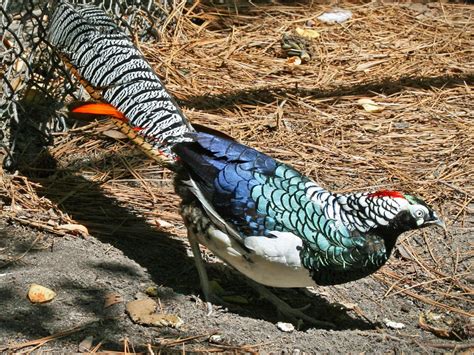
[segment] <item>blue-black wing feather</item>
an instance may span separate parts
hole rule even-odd
[[[194,180],[198,185],[206,198],[213,206],[215,210],[243,236],[248,235],[260,235],[265,234],[264,223],[257,223],[263,221],[265,216],[257,213],[256,202],[252,197],[252,189],[260,182],[255,178],[255,174],[272,175],[277,167],[276,161],[270,157],[251,148],[231,140],[201,132],[189,134],[194,142],[178,143],[173,149]]]

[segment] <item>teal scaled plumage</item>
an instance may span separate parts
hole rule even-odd
[[[274,230],[294,233],[303,240],[303,246],[300,252],[303,266],[310,270],[317,284],[334,284],[357,279],[371,272],[386,261],[386,255],[383,247],[373,251],[368,255],[365,251],[366,239],[358,231],[352,232],[344,225],[326,215],[320,205],[310,199],[308,195],[308,186],[313,186],[312,181],[287,165],[278,163],[273,175],[256,174],[256,178],[261,184],[252,189],[252,197],[256,202],[258,214],[267,215],[267,219],[272,221],[270,228]],[[346,270],[350,273],[340,273]],[[360,273],[354,273],[357,269]]]

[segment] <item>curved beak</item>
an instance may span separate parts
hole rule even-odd
[[[436,212],[432,211],[431,210],[430,214],[425,217],[424,226],[428,226],[435,225],[441,227],[446,231],[446,225],[439,217]]]
[[[434,222],[434,224],[440,227],[441,227],[446,230],[446,224],[440,219],[438,219],[438,220]]]
[[[425,225],[435,225],[441,227],[445,230],[446,230],[446,225],[441,219],[438,218],[428,221],[425,222]]]

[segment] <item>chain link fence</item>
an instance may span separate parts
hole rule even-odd
[[[6,170],[13,171],[22,165],[31,168],[34,161],[37,170],[52,168],[53,162],[42,161],[41,156],[47,146],[52,143],[52,132],[67,131],[68,124],[66,114],[59,112],[69,94],[74,99],[79,100],[85,98],[85,93],[69,74],[60,60],[54,53],[47,39],[48,20],[59,0],[3,0],[0,5],[0,73],[1,81],[0,104],[0,143],[2,147],[3,165]],[[153,40],[158,37],[159,29],[167,19],[169,11],[174,5],[172,1],[164,0],[69,0],[76,4],[94,4],[103,8],[125,29],[143,41]]]

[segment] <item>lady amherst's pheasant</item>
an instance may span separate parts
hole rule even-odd
[[[104,12],[92,6],[73,6],[62,0],[52,17],[50,27],[50,41],[93,97],[106,103],[83,105],[73,111],[108,115],[124,132],[151,156],[158,160],[168,159],[166,164],[176,171],[176,190],[182,198],[181,213],[186,225],[205,297],[210,300],[212,296],[198,244],[204,245],[226,263],[257,283],[275,287],[301,287],[338,284],[359,279],[376,272],[388,259],[400,233],[436,224],[443,225],[436,213],[419,198],[395,191],[341,194],[328,192],[294,169],[258,151],[230,139],[204,132],[191,126],[146,60],[130,40]],[[312,320],[300,311],[292,309],[260,286],[260,290],[286,314]]]

